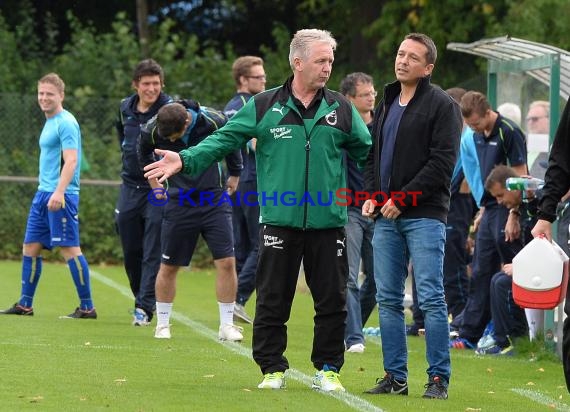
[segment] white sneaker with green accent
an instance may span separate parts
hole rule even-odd
[[[224,324],[219,327],[219,340],[226,341],[243,341],[243,336],[242,334],[243,328],[232,324]]]
[[[171,338],[170,325],[162,325],[156,327],[154,337],[160,339],[169,339]]]
[[[318,371],[313,379],[312,386],[313,389],[320,390],[326,392],[338,391],[339,392],[344,392],[345,390],[339,379],[340,374],[332,370],[328,369],[326,364],[321,371]]]
[[[282,389],[286,387],[285,380],[284,372],[275,372],[271,373],[266,373],[262,382],[258,386],[258,388],[263,389]]]

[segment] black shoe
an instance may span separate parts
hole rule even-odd
[[[404,395],[408,395],[408,387],[407,382],[399,382],[395,379],[389,374],[386,374],[383,379],[377,378],[376,385],[372,388],[363,392],[369,394],[389,394]]]
[[[0,311],[0,314],[11,315],[33,316],[34,315],[33,308],[27,308],[17,303],[16,302],[13,306],[6,310]]]
[[[448,398],[448,394],[446,385],[444,385],[443,380],[438,376],[430,377],[428,382],[425,386],[426,390],[422,398],[435,399],[440,399],[444,400]]]
[[[97,313],[95,309],[96,308],[94,308],[90,310],[84,310],[77,307],[74,312],[68,315],[62,316],[59,317],[61,318],[78,319],[97,319]]]

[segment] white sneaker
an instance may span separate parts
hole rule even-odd
[[[365,345],[361,343],[357,343],[350,346],[347,350],[347,352],[354,353],[363,353],[365,349]]]
[[[162,325],[156,327],[154,337],[158,339],[169,339],[171,338],[170,325]]]
[[[258,386],[258,388],[263,389],[282,389],[286,387],[285,383],[285,379],[284,372],[276,372],[272,373],[267,373],[264,375],[264,379]]]
[[[232,324],[224,324],[219,327],[219,340],[226,341],[224,340],[233,341],[241,341],[244,339],[242,334],[243,328]]]

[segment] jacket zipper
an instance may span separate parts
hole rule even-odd
[[[308,192],[309,169],[310,148],[310,137],[311,136],[307,135],[305,145],[306,159],[305,180],[304,184],[305,188],[305,192],[303,195]],[[306,227],[308,214],[308,202],[304,202],[304,209],[303,228],[305,231]]]

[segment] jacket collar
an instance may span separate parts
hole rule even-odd
[[[153,104],[146,113],[156,113],[160,107],[168,103],[173,101],[171,97],[167,95],[163,92],[160,92],[159,96]],[[137,109],[138,101],[139,103],[139,98],[138,94],[133,94],[131,99],[129,103],[129,108],[132,113],[137,114],[141,114]]]
[[[280,104],[285,105],[288,101],[293,96],[291,84],[294,76],[290,76],[279,90],[277,94],[277,98]],[[328,106],[330,106],[335,103],[337,99],[335,97],[331,91],[325,86],[318,91],[316,95],[321,94],[321,97],[327,102]]]
[[[401,83],[397,80],[393,82],[386,85],[384,93],[385,98],[385,102],[389,104],[400,94],[401,90]],[[431,84],[431,75],[420,79],[417,86],[416,91],[412,100],[415,100],[416,96],[424,93],[428,89]]]

